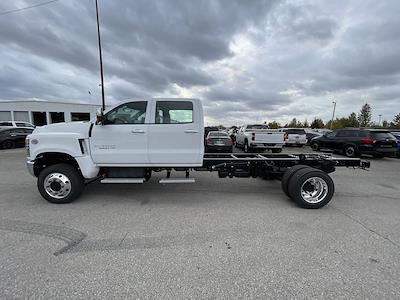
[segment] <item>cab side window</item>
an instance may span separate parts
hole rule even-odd
[[[155,124],[178,124],[193,123],[193,103],[190,101],[157,101],[156,106]]]
[[[132,102],[123,104],[115,108],[106,114],[104,120],[104,124],[144,124],[146,115],[147,101],[142,101],[138,102]]]

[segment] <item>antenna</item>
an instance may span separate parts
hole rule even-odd
[[[100,30],[99,21],[98,6],[98,2],[99,1],[95,0],[96,6],[96,14],[97,24],[98,42],[99,53],[100,67],[101,82],[102,98],[102,111],[106,110],[105,109],[105,105],[104,86],[103,72],[102,55],[101,45]]]

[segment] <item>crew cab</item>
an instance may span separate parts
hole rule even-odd
[[[263,150],[270,150],[274,153],[280,153],[285,142],[284,139],[284,133],[279,131],[275,129],[269,129],[267,125],[261,124],[246,124],[241,126],[236,135],[236,139],[235,143],[236,147],[243,148],[244,152],[249,152],[256,149]]]
[[[96,120],[88,122],[59,123],[38,127],[26,138],[27,166],[30,173],[37,178],[37,186],[40,193],[47,201],[58,204],[72,202],[81,194],[87,184],[96,181],[106,184],[141,184],[151,180],[152,172],[166,172],[166,177],[159,180],[161,184],[195,182],[195,178],[190,176],[190,172],[195,171],[218,172],[219,178],[246,177],[282,180],[282,190],[300,206],[306,208],[318,208],[327,204],[332,198],[334,191],[334,185],[329,173],[342,166],[368,168],[370,163],[359,159],[342,159],[323,154],[297,154],[221,153],[212,153],[204,154],[204,125],[202,103],[197,99],[150,99],[144,100],[128,101],[106,110],[98,115]],[[276,144],[283,145],[283,133],[277,133]],[[269,131],[265,132],[255,130],[255,136],[270,135]],[[170,176],[172,172],[180,174],[184,173],[183,177]]]

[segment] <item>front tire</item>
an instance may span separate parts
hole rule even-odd
[[[307,168],[300,170],[293,175],[289,182],[288,191],[293,201],[295,201],[300,207],[310,209],[315,209],[320,208],[324,206],[329,203],[333,196],[334,192],[334,185],[333,181],[330,176],[322,171],[312,168]]]
[[[313,142],[312,144],[311,142],[311,147],[313,151],[320,151],[320,147],[318,143],[317,142]]]
[[[15,148],[15,143],[11,140],[7,140],[5,141],[1,144],[2,148],[7,149],[11,149]]]
[[[71,165],[65,164],[56,164],[47,167],[41,171],[38,177],[37,184],[40,193],[48,202],[58,204],[71,203],[81,194],[84,188],[84,179],[79,171]]]

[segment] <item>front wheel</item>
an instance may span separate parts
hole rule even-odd
[[[320,148],[318,143],[317,142],[313,142],[312,144],[311,142],[311,147],[313,151],[320,151]]]
[[[84,188],[84,179],[78,170],[72,166],[67,164],[56,164],[45,168],[38,176],[37,184],[40,194],[49,202],[57,204],[69,203],[75,200],[82,192]]]
[[[2,148],[7,149],[11,149],[15,147],[15,143],[11,140],[7,140],[5,141],[1,144]]]

